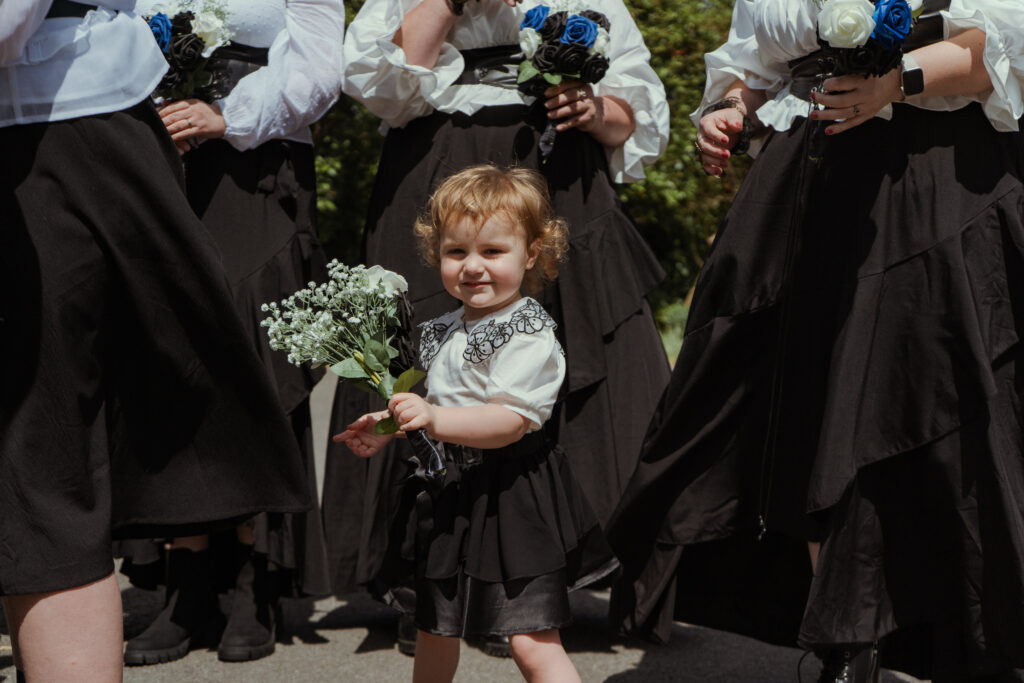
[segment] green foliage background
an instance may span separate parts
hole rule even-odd
[[[695,131],[688,117],[701,101],[704,84],[703,54],[718,47],[727,37],[733,0],[625,0],[652,54],[651,63],[665,85],[671,112],[671,138],[665,155],[647,170],[647,180],[618,188],[623,202],[659,258],[668,276],[652,296],[652,303],[672,358],[677,350],[686,313],[686,300],[713,234],[722,219],[747,166],[746,159],[735,159],[722,179],[705,176],[693,151]],[[351,264],[358,262],[366,210],[383,138],[378,134],[379,120],[352,99],[344,96],[316,127],[319,224],[320,236],[329,254]],[[357,0],[348,4],[350,22],[363,1]]]

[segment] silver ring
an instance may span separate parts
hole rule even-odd
[[[578,89],[578,100],[584,100],[587,98],[588,94],[586,89],[582,87]]]
[[[195,127],[191,119],[187,119],[186,124],[187,122],[188,128],[190,128]]]

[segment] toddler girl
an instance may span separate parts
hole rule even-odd
[[[566,223],[552,216],[545,182],[534,170],[473,166],[447,179],[432,196],[428,215],[415,226],[426,261],[440,270],[444,287],[464,306],[421,325],[420,362],[428,370],[426,399],[412,393],[395,394],[386,411],[364,415],[335,437],[362,458],[375,454],[391,437],[373,434],[375,423],[390,413],[404,431],[423,429],[446,446],[447,470],[441,483],[410,479],[404,538],[393,539],[402,549],[397,558],[411,563],[416,591],[414,616],[418,632],[413,681],[452,681],[459,658],[459,638],[471,635],[509,635],[514,660],[527,681],[580,681],[557,632],[570,621],[567,591],[606,575],[617,565],[560,448],[545,441],[540,429],[551,413],[565,374],[565,359],[554,333],[554,321],[535,300],[520,293],[556,276],[557,262],[566,249]]]

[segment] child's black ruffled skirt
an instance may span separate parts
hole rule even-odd
[[[407,483],[387,562],[377,587],[390,604],[415,616],[416,627],[434,634],[457,637],[525,633],[563,627],[571,621],[567,592],[598,580],[618,567],[597,520],[574,476],[563,451],[535,432],[504,448],[483,451],[447,445],[449,465],[442,483],[432,483],[413,476]],[[410,580],[415,587],[415,598],[399,589]]]

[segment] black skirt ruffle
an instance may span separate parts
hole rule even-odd
[[[316,236],[314,154],[311,145],[272,139],[254,149],[241,153],[224,140],[211,140],[188,152],[184,158],[188,201],[218,244],[237,309],[269,379],[274,383],[304,463],[309,494],[315,501],[316,489],[313,442],[308,395],[323,372],[288,363],[285,353],[271,350],[266,330],[259,323],[268,315],[260,310],[262,304],[283,299],[311,282],[326,280],[325,258]],[[255,551],[267,554],[271,569],[280,572],[280,587],[287,593],[322,595],[330,593],[322,525],[318,511],[298,515],[264,514],[253,519]],[[163,565],[162,554],[133,542],[120,545],[119,552],[127,557],[121,569],[140,587],[153,584],[153,569],[160,575]],[[230,547],[225,553],[214,547],[215,566],[224,569],[225,579],[232,586],[235,578],[229,575],[235,561]],[[278,484],[272,476],[263,484],[270,489]]]
[[[451,460],[442,484],[411,478],[402,493],[403,509],[391,534],[390,555],[375,587],[395,606],[416,615],[418,627],[440,635],[501,634],[531,632],[564,626],[569,620],[567,592],[607,576],[618,566],[563,451],[548,444],[539,432],[505,448],[483,451],[482,462],[467,466]],[[416,590],[414,607],[400,589],[411,584]]]
[[[365,262],[396,270],[408,279],[417,322],[435,318],[459,305],[445,292],[438,273],[422,263],[411,228],[437,185],[451,174],[478,163],[514,164],[538,170],[547,179],[555,212],[569,222],[570,249],[556,282],[536,296],[559,325],[556,333],[566,352],[567,374],[565,390],[544,430],[564,449],[595,512],[603,523],[610,516],[636,463],[646,423],[669,377],[669,365],[645,296],[662,278],[663,270],[620,203],[610,180],[604,148],[589,135],[572,129],[558,134],[554,152],[542,165],[537,144],[547,122],[546,111],[541,104],[533,107],[506,106],[486,108],[473,115],[434,113],[388,131],[371,200],[364,246]],[[387,536],[386,522],[397,511],[396,485],[406,473],[400,461],[409,457],[402,443],[366,463],[351,456],[341,445],[329,446],[324,505],[336,592],[371,580],[380,567]],[[340,431],[356,416],[381,407],[363,394],[339,385],[332,420],[332,431]]]
[[[961,634],[941,649],[958,652],[960,672],[1024,664],[1022,603],[993,597],[1024,594],[1024,493],[1020,363],[1024,354],[1024,190],[1019,135],[996,133],[977,106],[936,113],[898,105],[891,123],[876,119],[831,139],[822,167],[807,166],[803,123],[771,136],[743,185],[700,274],[684,342],[670,385],[651,424],[640,463],[613,521],[610,537],[626,568],[615,615],[624,628],[666,639],[672,616],[687,620],[691,603],[671,597],[707,564],[695,545],[732,539],[766,574],[781,566],[792,577],[788,616],[766,625],[748,614],[731,627],[768,639],[811,646],[876,640],[899,629]],[[804,613],[809,569],[803,544],[780,543],[768,551],[741,540],[755,538],[763,521],[769,535],[825,542]],[[744,590],[738,581],[723,592]]]
[[[37,593],[85,584],[112,571],[111,538],[189,535],[231,526],[261,511],[300,513],[313,505],[297,449],[273,389],[235,310],[216,244],[184,200],[178,157],[155,110],[147,103],[119,113],[0,129],[0,142],[8,161],[0,167],[0,459],[0,593]]]

